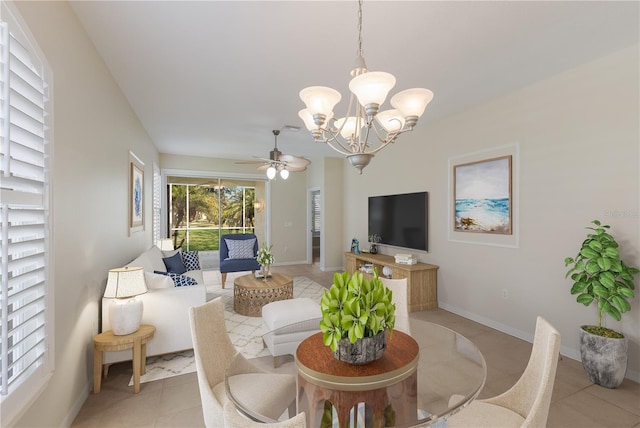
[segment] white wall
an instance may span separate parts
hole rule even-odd
[[[93,357],[92,338],[98,331],[99,314],[98,305],[106,282],[107,270],[125,264],[151,244],[151,209],[145,211],[146,231],[128,235],[128,199],[129,149],[145,162],[145,207],[152,207],[152,162],[158,160],[158,154],[146,133],[66,2],[17,2],[17,7],[47,58],[54,72],[53,99],[54,121],[53,194],[53,244],[55,296],[55,371],[48,386],[18,421],[16,426],[68,426],[87,396],[92,380]]]
[[[345,238],[355,237],[367,242],[367,196],[425,190],[430,192],[429,253],[417,253],[421,261],[439,265],[438,294],[439,306],[528,340],[532,338],[536,315],[543,315],[561,331],[564,354],[579,359],[578,329],[580,325],[596,323],[596,309],[577,304],[569,292],[571,280],[565,280],[564,257],[576,255],[591,220],[598,219],[610,224],[628,264],[640,266],[639,93],[638,50],[636,46],[539,82],[437,123],[419,124],[415,131],[405,135],[392,147],[380,152],[360,177],[352,166],[345,166]],[[449,158],[509,144],[518,144],[520,161],[518,170],[519,248],[512,248],[450,242],[448,238],[450,196],[449,185]],[[636,294],[631,312],[624,315],[622,323],[607,319],[607,326],[624,332],[629,339],[629,377],[640,381],[640,300]],[[501,289],[508,289],[509,300],[501,298]],[[393,254],[397,249],[382,247],[383,252]],[[433,103],[439,102],[437,92]]]

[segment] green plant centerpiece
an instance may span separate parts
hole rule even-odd
[[[265,243],[263,243],[263,246],[258,250],[256,259],[258,263],[262,268],[263,280],[266,281],[269,274],[269,269],[271,264],[273,264],[274,260],[273,254],[271,252],[273,245],[268,245]]]
[[[382,357],[386,344],[386,329],[391,334],[395,324],[395,305],[392,301],[392,291],[383,285],[375,269],[371,280],[365,279],[362,272],[356,271],[350,276],[348,272],[334,273],[332,286],[324,291],[321,301],[322,318],[320,322],[320,328],[323,334],[323,343],[331,349],[337,359],[354,364],[365,364]]]
[[[588,376],[592,382],[610,388],[616,388],[622,381],[626,372],[628,347],[626,338],[620,333],[604,326],[603,314],[607,314],[617,321],[621,320],[622,314],[632,309],[629,301],[635,297],[634,277],[640,270],[624,263],[620,256],[619,245],[613,236],[608,233],[610,225],[604,225],[598,220],[592,220],[594,227],[586,227],[590,231],[581,246],[578,253],[574,258],[570,257],[565,258],[565,267],[569,267],[565,278],[570,276],[573,283],[571,290],[571,295],[577,295],[576,301],[586,306],[596,303],[598,324],[581,326],[580,335],[580,346],[582,363]]]

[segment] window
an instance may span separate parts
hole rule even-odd
[[[255,233],[255,211],[254,207],[255,193],[255,182],[241,180],[205,179],[177,177],[167,177],[170,208],[169,215],[170,234],[176,248],[181,247],[185,250],[195,250],[204,251],[218,250],[220,236],[227,233]]]
[[[18,23],[20,19],[6,3],[2,2],[2,19],[0,23],[0,54],[2,59],[0,69],[0,228],[1,247],[0,268],[0,318],[1,322],[0,373],[1,426],[8,426],[47,381],[53,370],[53,292],[49,269],[49,192],[48,179],[50,175],[51,135],[49,91],[51,74],[38,48]]]

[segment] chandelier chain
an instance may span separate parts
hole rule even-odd
[[[358,15],[358,44],[357,57],[363,57],[362,42],[362,0],[359,0]]]

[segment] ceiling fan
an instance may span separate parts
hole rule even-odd
[[[284,154],[277,149],[277,138],[280,133],[280,130],[273,130],[275,141],[275,148],[270,152],[269,159],[257,157],[260,160],[248,161],[239,161],[235,164],[260,164],[257,169],[261,171],[266,171],[267,176],[270,180],[275,178],[276,174],[279,172],[282,179],[287,179],[289,175],[289,172],[298,172],[306,170],[311,161],[303,157]]]

